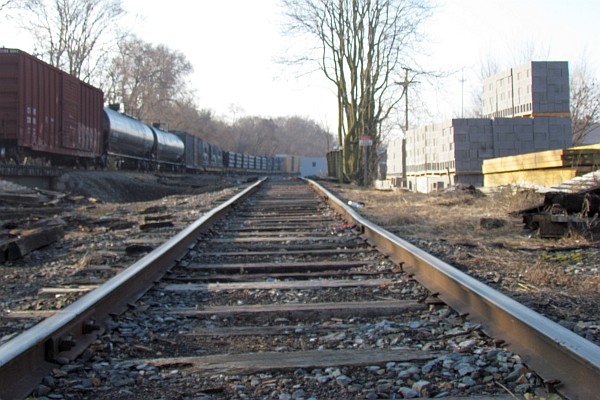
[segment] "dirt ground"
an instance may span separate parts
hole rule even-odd
[[[537,232],[525,230],[521,217],[511,215],[512,212],[543,204],[543,195],[530,191],[508,189],[496,193],[484,194],[478,191],[461,190],[424,194],[405,192],[385,192],[348,185],[324,183],[328,189],[345,200],[364,203],[357,211],[372,221],[456,267],[593,341],[600,344],[600,243],[580,233],[573,233],[561,239],[540,239]]]
[[[77,171],[62,175],[54,191],[29,188],[0,179],[0,246],[3,250],[0,270],[0,345],[37,321],[5,320],[2,316],[11,311],[61,308],[73,301],[74,295],[41,298],[38,293],[42,288],[101,283],[128,266],[152,249],[240,190],[251,177],[243,176],[199,175],[195,176],[94,171]],[[43,228],[62,227],[60,238],[19,258],[10,257],[3,245],[39,227]]]

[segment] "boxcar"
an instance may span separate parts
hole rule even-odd
[[[248,169],[251,170],[255,170],[256,168],[256,157],[253,155],[248,155]]]
[[[199,167],[197,149],[194,136],[182,131],[173,131],[173,133],[179,137],[184,144],[185,153],[183,158],[185,166],[189,169],[195,169]]]
[[[103,151],[102,122],[103,95],[102,91],[22,51],[13,49],[0,49],[0,144],[3,154],[19,163],[23,162],[25,157],[42,158],[60,163],[66,163],[78,159],[86,161],[101,158]]]
[[[239,153],[228,151],[230,152],[223,152],[228,154],[227,155],[227,156],[224,160],[224,165],[226,168],[233,169],[238,169],[242,168],[243,157],[241,153]]]

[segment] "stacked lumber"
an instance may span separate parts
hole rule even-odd
[[[524,183],[524,182],[548,187],[556,185],[599,168],[600,164],[600,144],[585,146],[566,149],[550,150],[513,156],[501,157],[484,160],[482,170],[484,177],[484,186],[488,187]]]

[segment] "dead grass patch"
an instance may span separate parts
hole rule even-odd
[[[540,256],[536,262],[523,269],[523,274],[526,280],[535,286],[547,288],[556,288],[561,287],[572,286],[577,283],[573,279],[573,278],[565,274],[565,271],[560,266],[554,265],[545,261],[545,256]]]

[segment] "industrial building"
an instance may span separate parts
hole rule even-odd
[[[301,177],[319,177],[327,175],[327,161],[325,157],[302,157],[300,161],[299,171]]]
[[[569,115],[569,89],[568,64],[564,62],[532,62],[494,76],[484,82],[485,90],[484,118],[454,119],[414,129],[409,129],[406,133],[406,174],[402,169],[402,139],[396,140],[388,145],[388,176],[396,187],[404,186],[410,190],[424,192],[439,190],[457,184],[480,186],[484,185],[482,169],[483,160],[546,150],[569,148],[572,144],[571,119]]]

